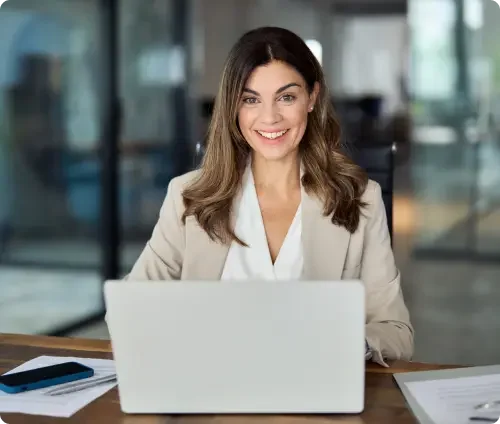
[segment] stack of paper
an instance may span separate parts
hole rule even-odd
[[[500,367],[496,366],[474,367],[446,370],[417,372],[395,374],[394,376],[407,400],[409,405],[421,424],[470,424],[475,422],[494,423],[500,424],[500,408],[495,406],[495,402],[500,401]],[[494,406],[490,409],[478,408],[476,407],[486,403]]]
[[[100,384],[96,386],[79,391],[55,396],[48,395],[47,392],[55,388],[51,387],[15,394],[8,394],[0,391],[0,413],[19,413],[68,418],[91,402],[104,394],[116,385],[116,381]],[[108,375],[115,374],[115,369],[114,362],[110,360],[68,357],[40,356],[23,364],[8,373],[23,371],[45,366],[53,365],[64,362],[75,361],[92,368],[95,372],[94,376],[85,381],[90,381]],[[72,383],[67,383],[57,386],[62,388],[66,385],[70,385]]]

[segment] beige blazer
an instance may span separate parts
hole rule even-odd
[[[413,353],[413,331],[400,287],[400,274],[395,265],[380,187],[377,183],[370,181],[363,197],[368,206],[363,212],[357,232],[351,234],[342,227],[332,224],[329,218],[322,216],[322,204],[313,196],[302,193],[302,232],[304,256],[304,279],[317,280],[359,279],[364,282],[366,289],[366,338],[373,351],[372,360],[386,366],[384,359],[399,359],[410,360]],[[126,279],[135,280],[220,280],[230,246],[213,242],[199,226],[194,217],[188,217],[184,226],[181,221],[183,211],[182,190],[193,178],[197,170],[171,180],[165,200],[161,208],[158,221],[146,246]]]

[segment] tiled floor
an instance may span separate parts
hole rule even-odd
[[[3,256],[7,261],[36,262],[44,264],[44,269],[12,265],[0,264],[0,332],[22,333],[29,334],[50,332],[99,312],[102,304],[102,282],[97,271],[100,260],[100,252],[96,243],[48,241],[44,242],[14,243],[9,246],[8,255]],[[123,249],[121,257],[125,270],[135,261],[143,246],[132,242]],[[60,270],[56,265],[61,263],[82,268],[88,267],[88,270]]]
[[[14,267],[0,266],[0,332],[21,333],[31,334],[48,332],[65,325],[69,322],[76,321],[96,312],[100,305],[102,294],[99,275],[95,272],[82,272],[54,270],[26,269]]]
[[[404,291],[407,304],[410,310],[415,331],[415,360],[434,362],[478,365],[500,363],[500,343],[496,335],[500,328],[500,321],[497,317],[498,305],[500,298],[500,266],[488,266],[465,262],[457,263],[434,261],[415,261],[406,272]]]

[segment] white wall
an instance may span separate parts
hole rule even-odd
[[[329,37],[330,33],[327,28],[329,23],[329,16],[320,3],[316,4],[313,0],[306,2],[295,0],[213,0],[209,1],[200,0],[195,4],[203,10],[203,26],[204,64],[198,85],[198,91],[201,96],[214,96],[217,90],[224,62],[232,46],[243,33],[254,28],[268,25],[284,27],[295,32],[304,39],[317,39],[323,46],[323,55],[326,60],[325,69],[329,66],[330,58],[325,49],[331,41]]]
[[[295,32],[304,39],[318,39],[321,35],[321,9],[315,5],[313,1],[310,1],[308,6],[301,2],[290,0],[254,0],[251,4],[252,6],[248,12],[247,19],[247,28],[253,28],[261,26],[279,26],[291,30]]]
[[[200,15],[204,18],[201,24],[204,28],[202,41],[203,45],[203,65],[200,71],[200,80],[198,84],[198,91],[201,96],[214,96],[216,92],[225,59],[231,48],[241,34],[244,26],[244,10],[246,2],[239,0],[216,0],[212,1],[200,0],[195,3],[198,8],[203,11]]]
[[[335,92],[348,95],[373,94],[382,94],[386,100],[384,109],[386,113],[391,113],[401,105],[400,86],[400,77],[407,74],[408,48],[408,31],[406,17],[357,17],[347,18],[335,18],[332,37],[336,53],[332,72],[333,88]]]

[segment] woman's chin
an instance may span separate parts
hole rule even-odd
[[[278,161],[288,157],[297,153],[297,149],[285,144],[279,146],[275,145],[271,146],[268,145],[260,146],[256,149],[254,149],[256,154],[262,158],[269,161]]]

